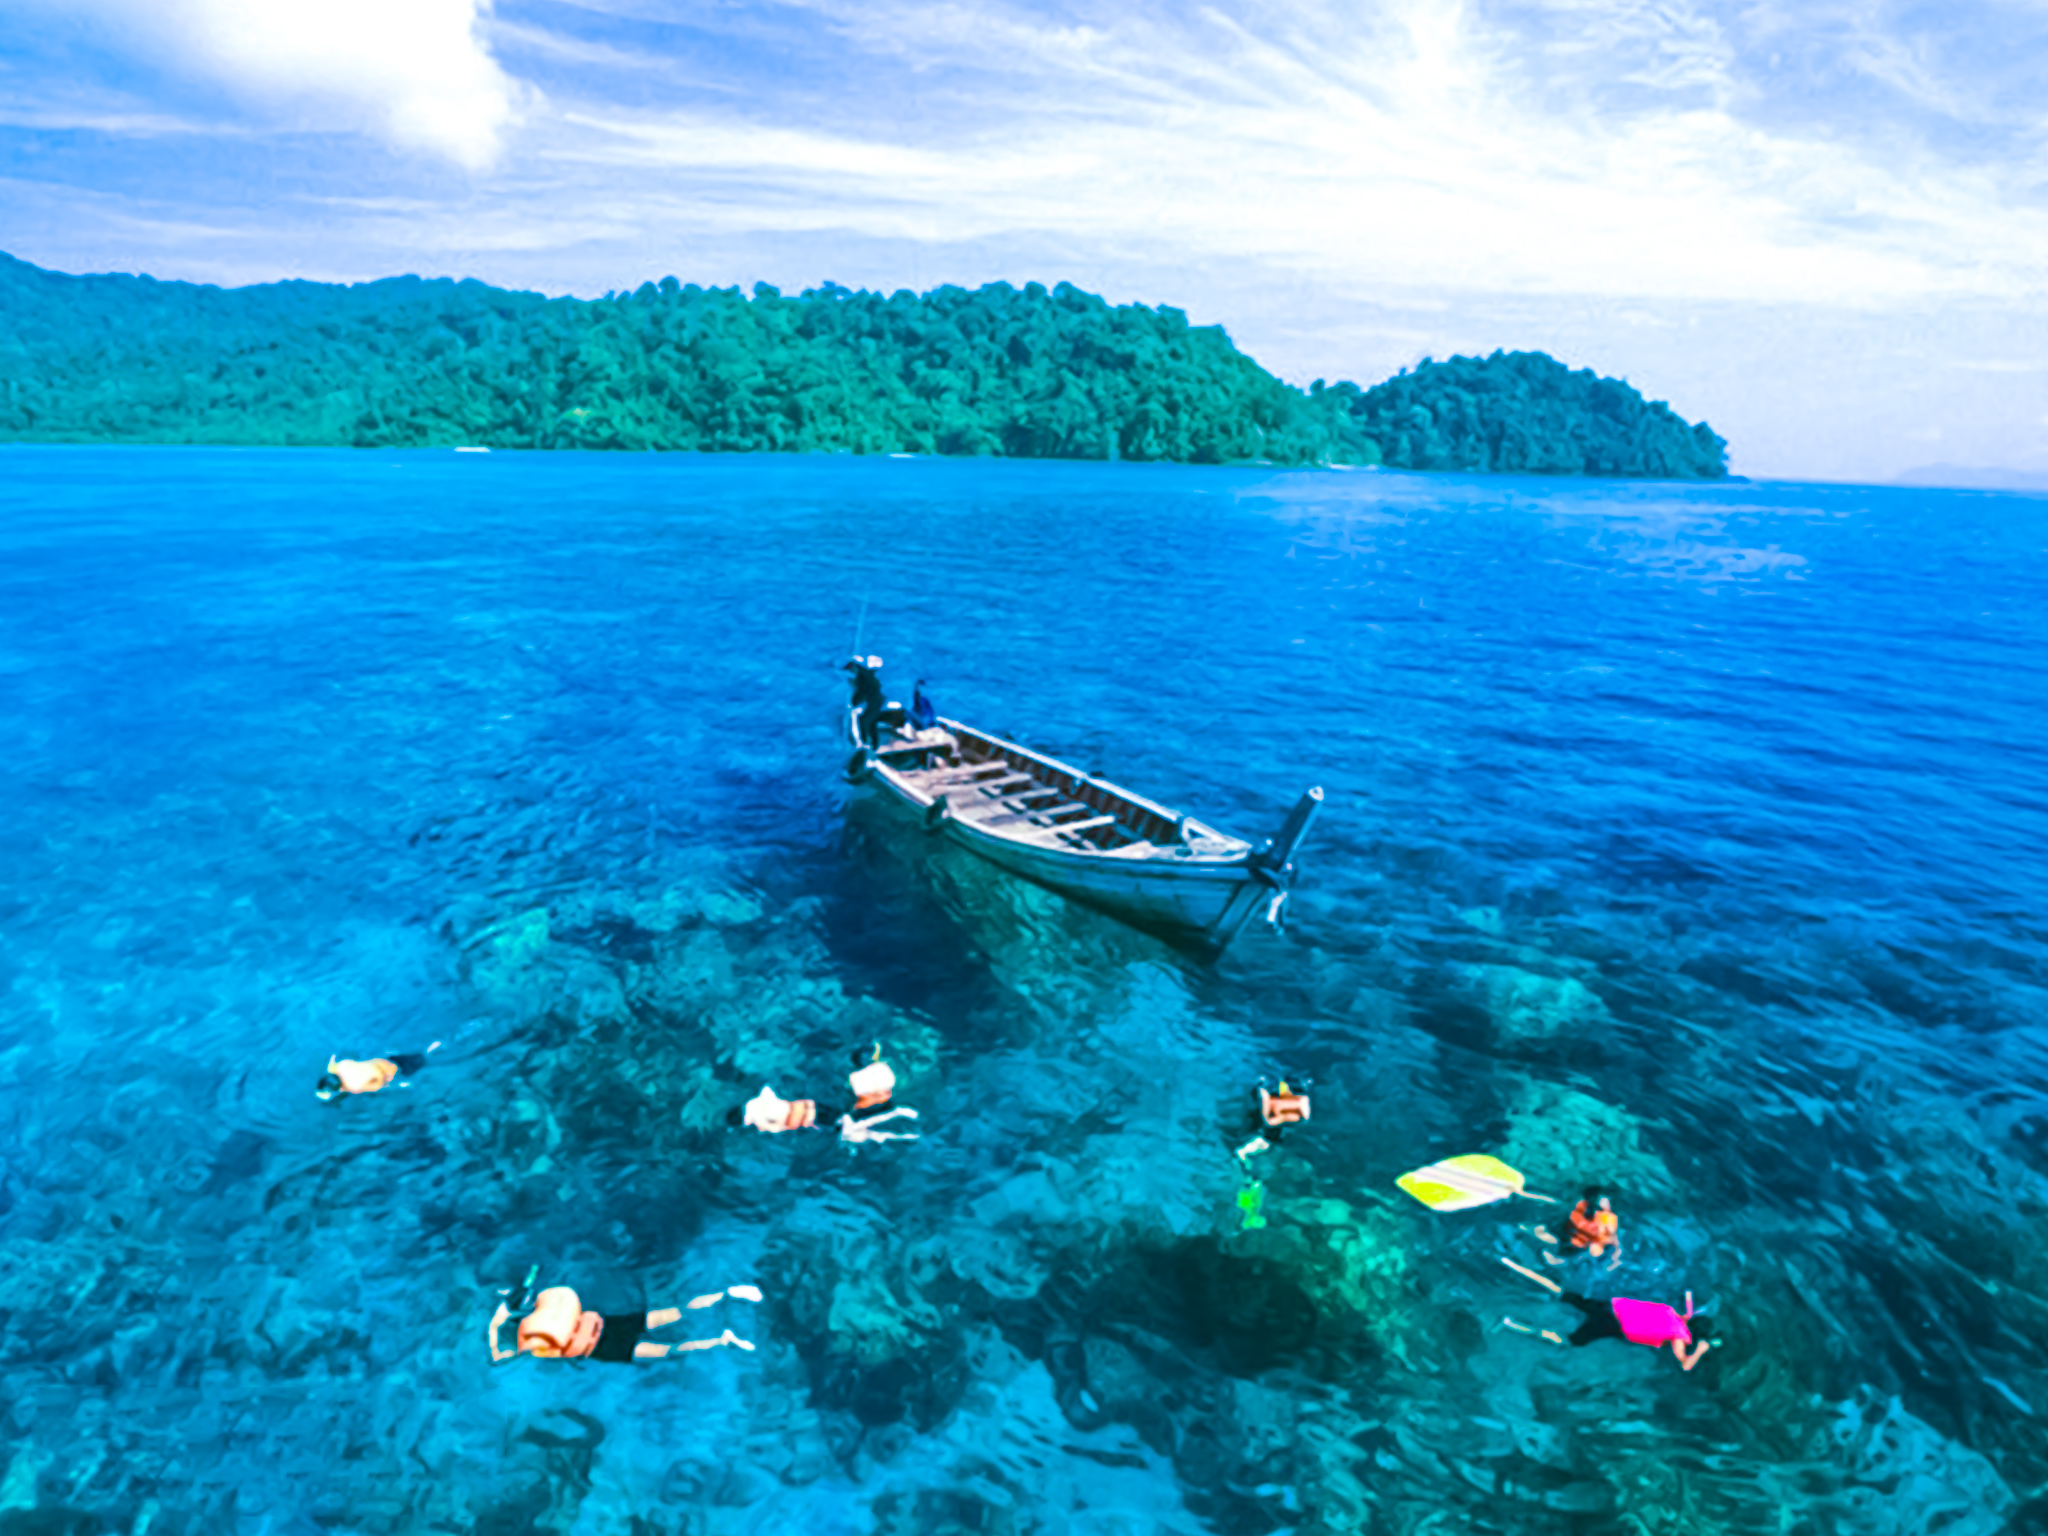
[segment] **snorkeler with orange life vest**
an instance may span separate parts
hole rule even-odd
[[[860,1052],[855,1052],[848,1082],[854,1096],[852,1107],[836,1123],[841,1139],[853,1143],[920,1138],[915,1132],[880,1131],[877,1127],[896,1118],[918,1119],[917,1110],[901,1106],[878,1114],[866,1113],[886,1105],[893,1095],[897,1080],[893,1069],[881,1059],[880,1045],[875,1045],[872,1057],[864,1061]],[[816,1099],[784,1100],[766,1085],[746,1106],[728,1112],[727,1125],[737,1128],[743,1126],[772,1134],[821,1127]]]
[[[315,1095],[324,1102],[331,1101],[341,1094],[356,1095],[374,1093],[397,1081],[403,1087],[424,1067],[428,1055],[443,1043],[435,1040],[424,1053],[394,1053],[359,1061],[330,1055],[326,1070],[316,1084]]]
[[[605,1363],[627,1363],[728,1346],[752,1352],[756,1346],[727,1329],[717,1338],[665,1343],[647,1340],[643,1335],[680,1320],[684,1310],[703,1310],[729,1297],[757,1303],[763,1299],[759,1288],[744,1284],[694,1298],[683,1307],[654,1308],[642,1313],[602,1314],[586,1309],[572,1287],[554,1286],[529,1295],[537,1270],[535,1265],[518,1296],[505,1296],[493,1314],[487,1334],[494,1365],[526,1353],[538,1359],[592,1360]],[[521,1313],[512,1350],[501,1348],[500,1329],[516,1312]]]
[[[1616,1269],[1621,1262],[1622,1250],[1618,1235],[1619,1222],[1608,1195],[1596,1186],[1588,1189],[1567,1215],[1566,1227],[1569,1247],[1596,1259],[1612,1251],[1606,1269]],[[1533,1228],[1533,1234],[1550,1246],[1558,1246],[1558,1238],[1542,1226]],[[1557,1255],[1546,1250],[1542,1256],[1551,1266],[1569,1263],[1572,1254]]]
[[[1269,1091],[1262,1078],[1257,1087],[1258,1103],[1256,1130],[1252,1139],[1235,1150],[1235,1155],[1242,1164],[1257,1153],[1271,1149],[1280,1142],[1287,1127],[1305,1122],[1311,1118],[1311,1105],[1306,1089],[1313,1084],[1304,1079],[1299,1091],[1286,1080],[1280,1081],[1276,1091]]]
[[[1263,1228],[1268,1224],[1264,1214],[1265,1188],[1263,1181],[1253,1174],[1250,1158],[1258,1153],[1270,1150],[1281,1141],[1286,1128],[1305,1122],[1310,1118],[1311,1104],[1305,1089],[1310,1085],[1305,1079],[1299,1090],[1283,1078],[1275,1091],[1269,1091],[1263,1077],[1257,1087],[1258,1098],[1253,1137],[1235,1150],[1234,1155],[1249,1177],[1247,1183],[1238,1193],[1236,1203],[1242,1215],[1240,1230],[1248,1231]]]

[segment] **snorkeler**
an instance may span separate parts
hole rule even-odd
[[[1310,1118],[1311,1106],[1306,1089],[1312,1084],[1304,1078],[1299,1091],[1283,1079],[1276,1090],[1270,1092],[1263,1077],[1257,1086],[1258,1104],[1253,1138],[1235,1150],[1234,1155],[1245,1170],[1247,1182],[1238,1193],[1236,1203],[1241,1216],[1240,1230],[1256,1230],[1269,1225],[1265,1210],[1266,1186],[1252,1171],[1251,1156],[1275,1147],[1281,1140],[1286,1127],[1304,1122]]]
[[[817,1101],[808,1099],[786,1100],[779,1097],[771,1086],[764,1086],[758,1095],[742,1108],[729,1111],[727,1118],[728,1126],[745,1126],[772,1134],[816,1127],[818,1122]]]
[[[1611,1248],[1613,1254],[1605,1268],[1612,1270],[1621,1264],[1622,1248],[1618,1238],[1618,1215],[1613,1211],[1610,1198],[1597,1187],[1590,1187],[1569,1213],[1567,1219],[1570,1247],[1598,1259]],[[1547,1244],[1556,1245],[1559,1240],[1545,1228],[1540,1226],[1533,1229],[1534,1234]],[[1543,1255],[1547,1263],[1558,1266],[1567,1262],[1571,1255],[1559,1256],[1546,1251]]]
[[[1262,1078],[1257,1089],[1259,1102],[1258,1121],[1261,1128],[1252,1139],[1236,1150],[1235,1156],[1242,1162],[1258,1152],[1268,1150],[1279,1143],[1285,1127],[1310,1120],[1311,1106],[1306,1090],[1312,1083],[1304,1078],[1301,1091],[1297,1091],[1285,1080],[1279,1083],[1277,1092],[1270,1092]]]
[[[679,1320],[684,1309],[670,1307],[629,1314],[603,1315],[584,1309],[576,1292],[565,1285],[540,1290],[519,1321],[514,1350],[500,1348],[501,1325],[512,1316],[512,1301],[502,1299],[491,1319],[488,1336],[493,1364],[527,1353],[541,1359],[588,1359],[610,1363],[626,1363],[730,1345],[751,1351],[757,1346],[726,1329],[720,1337],[666,1344],[647,1341],[642,1335]],[[687,1302],[687,1310],[701,1310],[729,1297],[759,1303],[763,1294],[752,1285],[738,1285]]]
[[[862,1111],[888,1103],[897,1082],[893,1070],[881,1059],[878,1045],[873,1059],[862,1065],[860,1052],[853,1057],[857,1068],[847,1079],[856,1099],[852,1109],[837,1121],[841,1138],[851,1142],[919,1139],[915,1133],[883,1132],[874,1128],[894,1118],[918,1118],[916,1109],[897,1108],[862,1119],[856,1118]],[[766,1086],[742,1108],[728,1112],[728,1126],[745,1126],[772,1134],[801,1129],[822,1128],[817,1101],[809,1099],[783,1100],[770,1086]]]
[[[428,1055],[443,1043],[435,1040],[423,1054],[394,1053],[363,1061],[351,1060],[330,1056],[326,1071],[316,1085],[316,1096],[323,1101],[331,1101],[338,1094],[364,1094],[377,1092],[397,1080],[402,1085],[424,1067]]]
[[[895,1118],[919,1118],[916,1109],[900,1107],[861,1118],[867,1111],[879,1109],[891,1100],[897,1080],[892,1068],[881,1059],[881,1046],[876,1044],[871,1058],[864,1063],[858,1050],[853,1055],[854,1070],[847,1080],[856,1099],[851,1110],[840,1118],[839,1128],[842,1139],[855,1142],[919,1139],[918,1132],[880,1132],[874,1128]]]
[[[1555,1343],[1581,1347],[1607,1339],[1619,1339],[1660,1350],[1668,1343],[1684,1371],[1691,1371],[1711,1345],[1704,1336],[1695,1341],[1695,1330],[1704,1335],[1709,1323],[1704,1315],[1694,1315],[1691,1291],[1686,1293],[1687,1310],[1682,1315],[1668,1305],[1624,1298],[1597,1300],[1566,1290],[1557,1283],[1505,1257],[1501,1262],[1551,1291],[1582,1314],[1584,1320],[1568,1339],[1548,1329],[1536,1329],[1504,1316],[1504,1325],[1517,1331],[1538,1336]],[[1694,1345],[1689,1356],[1685,1346]]]

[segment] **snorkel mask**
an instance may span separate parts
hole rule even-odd
[[[530,1307],[534,1296],[539,1267],[537,1262],[529,1268],[524,1280],[517,1286],[500,1288],[499,1294],[504,1300],[508,1312],[514,1315],[524,1314]]]

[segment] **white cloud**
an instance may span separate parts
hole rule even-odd
[[[1941,293],[2021,296],[2038,291],[2048,217],[2002,170],[1870,154],[1855,142],[1764,130],[1730,110],[1729,47],[1713,23],[1678,4],[1556,0],[1545,11],[1561,47],[1587,45],[1609,63],[1636,47],[1633,72],[1651,99],[1629,112],[1558,108],[1554,92],[1532,83],[1531,56],[1460,0],[1393,0],[1365,11],[1312,0],[1268,0],[1253,13],[1152,16],[1141,8],[1053,25],[1001,4],[872,4],[845,21],[815,1],[848,50],[905,61],[950,117],[942,132],[906,120],[812,127],[771,94],[740,117],[724,105],[630,111],[587,102],[562,118],[545,154],[603,180],[602,165],[629,171],[651,203],[697,199],[707,228],[846,231],[880,239],[965,241],[1052,230],[1069,239],[1180,251],[1192,259],[1255,260],[1339,284],[1837,303],[1888,303]]]
[[[533,95],[494,61],[481,34],[492,0],[63,0],[0,0],[0,8],[41,13],[59,25],[88,29],[95,45],[222,88],[291,129],[365,131],[400,147],[444,157],[476,170],[497,160],[503,135]]]

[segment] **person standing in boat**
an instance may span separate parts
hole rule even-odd
[[[933,729],[937,724],[936,709],[924,691],[927,680],[920,678],[916,682],[909,720],[913,729],[921,733]]]
[[[879,676],[884,661],[877,654],[864,657],[855,656],[846,663],[844,669],[851,672],[851,705],[860,711],[859,730],[861,740],[870,750],[878,746],[880,721],[887,702]]]

